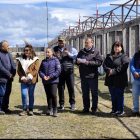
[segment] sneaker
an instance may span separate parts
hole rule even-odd
[[[48,109],[46,112],[46,115],[52,116],[53,114],[53,110],[52,109]]]
[[[123,111],[124,112],[120,111],[118,111],[117,110],[116,115],[120,117],[123,116],[124,116],[125,112]]]
[[[28,114],[29,116],[33,116],[34,115],[33,111],[29,111]]]
[[[58,117],[57,110],[53,110],[53,117]]]
[[[5,112],[4,111],[0,111],[0,115],[5,115]]]
[[[19,114],[20,116],[24,116],[27,115],[27,111],[24,110],[20,113]]]
[[[64,111],[65,107],[64,109],[64,105],[60,105],[60,107],[58,108],[60,111]]]
[[[71,108],[70,106],[71,111],[75,111],[76,109],[75,104],[71,104]]]

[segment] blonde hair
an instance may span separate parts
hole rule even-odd
[[[51,48],[46,48],[46,51],[49,50],[52,52],[53,52],[53,49]]]
[[[45,53],[46,51],[50,51],[52,54],[53,56],[54,54],[54,52],[52,48],[46,48],[46,49]]]

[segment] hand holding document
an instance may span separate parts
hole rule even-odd
[[[86,63],[88,61],[85,59],[77,58],[77,62],[80,63]]]
[[[69,51],[65,48],[63,51],[62,55],[64,56],[68,56]]]

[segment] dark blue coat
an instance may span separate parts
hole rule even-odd
[[[39,74],[42,79],[43,84],[47,84],[58,83],[59,81],[59,76],[61,72],[61,66],[59,60],[55,57],[53,57],[49,59],[47,58],[43,60],[42,61],[41,66],[40,64]],[[44,76],[49,76],[51,79],[47,81],[44,80]]]
[[[14,62],[12,57],[10,53],[7,53],[0,51],[0,83],[7,83],[8,80],[10,80],[11,75],[14,76],[15,76],[16,72],[16,64]],[[9,58],[8,63],[7,60],[8,56]]]

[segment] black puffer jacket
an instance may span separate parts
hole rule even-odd
[[[128,80],[127,71],[129,63],[129,57],[128,59],[127,55],[121,53],[116,57],[111,56],[113,55],[108,54],[103,64],[103,67],[106,73],[105,84],[106,86],[117,87],[123,87],[123,88],[127,86],[128,84]],[[110,69],[112,69],[112,75],[108,76]]]
[[[80,50],[80,51],[77,56],[77,58],[86,59],[89,63],[88,64],[88,65],[82,63],[78,64],[77,63],[77,59],[76,60],[76,64],[79,65],[79,70],[81,79],[82,78],[93,78],[98,77],[98,67],[102,65],[102,61],[103,61],[102,57],[99,52],[96,48],[93,48],[88,51],[84,48],[85,49]]]
[[[55,55],[59,60],[61,65],[61,72],[64,73],[62,72],[66,73],[64,72],[69,73],[73,73],[74,67],[74,57],[66,56],[61,55],[64,54],[63,53],[62,49],[58,46],[55,46],[53,49],[55,53],[59,53],[60,55],[59,57]]]

